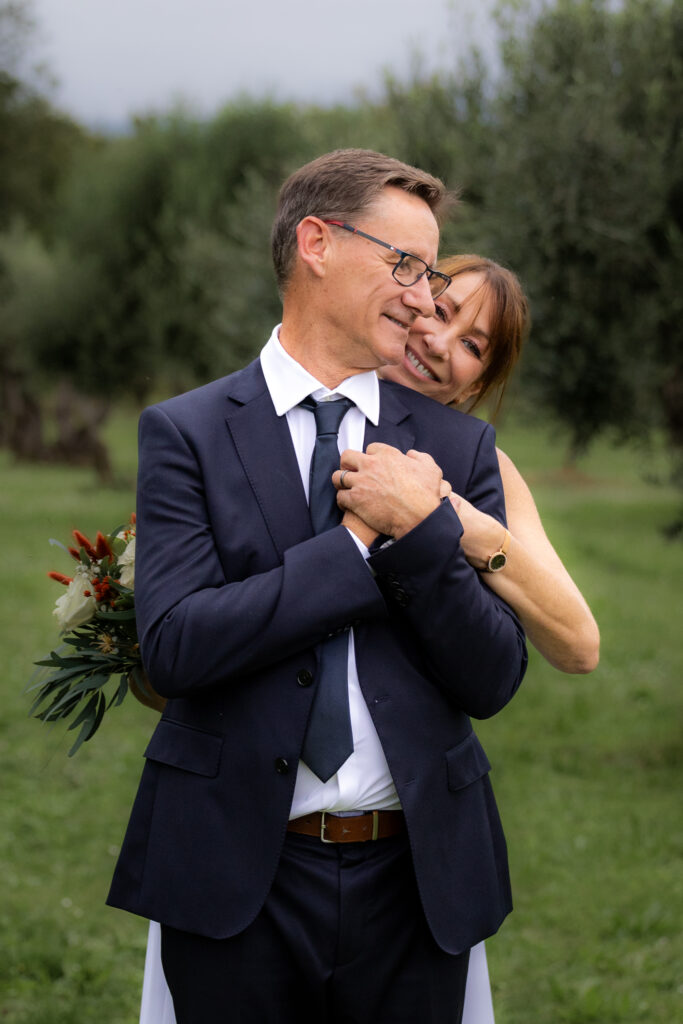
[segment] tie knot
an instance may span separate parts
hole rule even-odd
[[[318,437],[327,434],[338,434],[341,421],[348,410],[356,404],[351,399],[344,397],[334,400],[318,402],[309,395],[298,404],[314,413],[316,425],[316,433]]]

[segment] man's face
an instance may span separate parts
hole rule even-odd
[[[346,370],[353,372],[375,369],[385,364],[396,364],[402,360],[409,331],[417,316],[431,316],[435,310],[426,274],[415,284],[405,288],[392,277],[392,270],[399,258],[395,253],[369,240],[334,226],[327,226],[331,233],[333,250],[326,279],[326,294],[330,344],[335,346],[337,358]],[[436,261],[439,235],[436,220],[425,201],[394,187],[387,187],[370,209],[354,218],[353,226],[398,248],[421,258],[431,267]]]

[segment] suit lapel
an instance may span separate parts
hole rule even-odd
[[[376,428],[370,421],[366,422],[364,445],[364,451],[372,442],[382,442],[405,452],[414,446],[415,440],[414,422],[410,410],[404,403],[400,395],[401,388],[397,386],[392,386],[380,381],[380,419]]]
[[[254,493],[274,544],[281,558],[287,549],[311,537],[313,532],[298,464],[286,418],[277,416],[260,367],[258,359],[230,381],[226,421],[247,479]]]
[[[282,559],[287,549],[311,537],[313,532],[298,464],[286,418],[277,416],[260,367],[257,360],[229,379],[226,421],[246,477],[258,503],[275,547]],[[380,419],[376,428],[370,421],[366,422],[364,449],[372,442],[382,442],[405,452],[415,445],[415,433],[411,411],[402,400],[399,387],[380,382]]]

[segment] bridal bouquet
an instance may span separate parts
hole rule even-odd
[[[130,689],[141,702],[161,710],[164,701],[151,689],[142,669],[135,617],[134,582],[135,558],[135,516],[127,526],[119,527],[106,537],[99,531],[93,543],[77,529],[73,531],[75,546],[67,547],[52,540],[76,561],[72,576],[50,571],[47,576],[66,587],[65,592],[58,598],[53,612],[62,635],[62,644],[36,663],[41,669],[39,681],[28,689],[38,692],[29,713],[46,722],[69,721],[69,730],[80,729],[68,756],[73,756],[84,741],[90,740],[101,724],[104,714],[113,705],[119,707]],[[117,680],[112,692],[105,692],[113,676]]]

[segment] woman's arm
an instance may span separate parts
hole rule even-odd
[[[519,617],[531,642],[554,667],[567,673],[588,673],[596,667],[599,657],[599,630],[588,606],[547,537],[530,491],[514,464],[503,452],[497,449],[506,502],[508,524],[512,539],[507,550],[507,564],[501,572],[481,572],[481,579],[511,606]],[[453,493],[451,498],[464,528],[461,544],[467,558],[476,569],[484,569],[490,556],[501,546],[504,536],[501,524]]]

